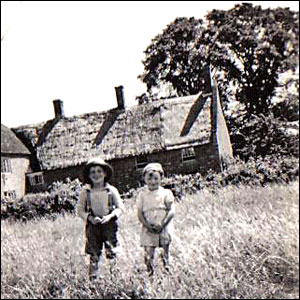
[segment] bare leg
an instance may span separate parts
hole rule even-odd
[[[111,260],[116,260],[116,254],[115,250],[117,245],[116,245],[109,241],[106,241],[104,244],[105,249],[106,253],[106,257]]]
[[[99,268],[98,265],[100,258],[101,257],[96,254],[92,255],[90,255],[89,273],[89,277],[90,281],[97,279],[98,275]]]
[[[145,252],[144,253],[144,257],[145,263],[147,267],[147,270],[149,274],[149,276],[152,276],[154,272],[154,268],[153,263],[154,261],[155,247],[144,247]]]
[[[162,257],[163,263],[166,270],[167,271],[169,272],[169,244],[165,244],[167,245],[162,245],[163,250]]]

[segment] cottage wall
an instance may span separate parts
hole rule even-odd
[[[11,170],[11,172],[7,173],[1,173],[1,197],[4,196],[5,192],[10,192],[15,191],[17,199],[25,195],[25,174],[28,170],[29,166],[29,156],[27,157],[15,155],[11,155],[1,154],[1,158],[6,158],[10,160]]]
[[[169,150],[169,151],[153,153],[148,155],[149,162],[160,162],[164,168],[166,176],[173,174],[185,174],[198,172],[205,174],[210,169],[219,170],[218,154],[212,144],[207,144],[194,147],[195,153],[195,159],[190,161],[183,162],[182,159],[181,149]],[[141,184],[142,170],[144,168],[137,169],[135,157],[126,158],[113,160],[109,162],[112,166],[114,170],[114,174],[110,184],[117,186],[121,193],[132,187],[136,187]],[[50,170],[44,172],[44,184],[33,186],[33,187],[27,184],[28,188],[27,192],[37,192],[45,190],[53,181],[63,181],[68,177],[72,180],[78,178],[83,182],[83,176],[82,176],[84,165],[77,166],[63,169]]]
[[[219,165],[217,153],[216,153],[212,144],[206,144],[200,146],[194,147],[195,153],[195,159],[190,161],[182,162],[182,158],[181,149],[172,150],[161,152],[153,153],[149,155],[149,162],[158,162],[162,164],[166,176],[173,174],[186,174],[199,172],[205,174],[210,168],[218,171],[220,167]],[[119,186],[121,190],[125,190],[129,187],[137,187],[141,182],[142,169],[136,169],[136,162],[135,158],[127,158],[129,159],[117,160],[111,162],[114,169],[114,176],[111,183]]]
[[[210,144],[207,144],[195,147],[194,146],[195,156],[195,160],[188,161],[182,162],[182,154],[181,149],[160,153],[154,154],[152,156],[153,161],[158,161],[163,165],[166,175],[175,174],[185,174],[199,172],[204,174],[210,169],[218,170],[217,169],[219,165],[217,154],[214,150],[214,147]]]
[[[77,178],[81,181],[83,181],[83,177],[82,175],[84,166],[81,165],[62,169],[51,170],[47,170],[43,172],[44,182],[43,184],[40,184],[32,186],[28,180],[27,183],[26,188],[27,186],[26,192],[29,193],[33,192],[33,193],[45,191],[51,183],[55,182],[56,181],[65,181],[65,179],[69,177],[72,181],[73,180]]]

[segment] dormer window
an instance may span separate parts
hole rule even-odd
[[[182,158],[182,162],[184,162],[191,161],[196,159],[194,148],[195,147],[188,147],[190,148],[185,148],[181,150]]]

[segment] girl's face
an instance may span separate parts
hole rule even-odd
[[[89,177],[93,183],[93,184],[102,183],[103,183],[105,178],[106,174],[104,170],[101,166],[92,166],[89,171]]]
[[[161,184],[162,178],[160,173],[156,171],[146,172],[144,179],[150,191],[151,190],[155,190],[158,189]]]

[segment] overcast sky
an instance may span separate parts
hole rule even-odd
[[[204,17],[207,12],[215,8],[222,9],[231,9],[236,3],[251,2],[266,7],[275,7],[279,6],[290,7],[294,10],[298,10],[299,1],[215,1],[133,2],[99,2],[29,1],[1,1],[1,37],[5,36],[1,43],[1,123],[11,127],[45,121],[54,118],[53,99],[61,99],[64,103],[65,116],[70,116],[89,112],[106,110],[116,106],[115,86],[123,85],[126,105],[131,106],[136,104],[135,97],[146,91],[146,87],[136,77],[143,72],[142,60],[144,56],[143,52],[149,44],[152,39],[177,17]]]

